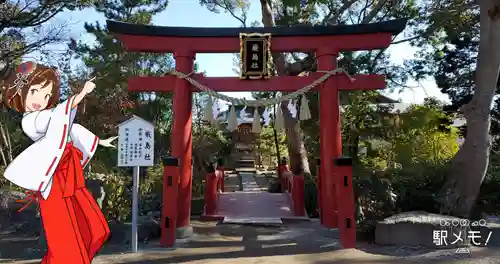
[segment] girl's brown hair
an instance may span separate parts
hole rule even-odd
[[[16,71],[12,71],[6,79],[0,83],[2,90],[2,100],[5,105],[21,113],[25,112],[25,105],[26,97],[31,86],[42,84],[46,87],[51,84],[52,84],[51,98],[49,100],[46,108],[52,108],[59,102],[60,94],[60,79],[56,69],[43,65],[32,62],[25,62],[20,65]],[[33,71],[28,73],[26,82],[16,85],[16,82],[19,83],[19,75],[23,73],[22,69],[26,69],[26,65],[33,67]]]

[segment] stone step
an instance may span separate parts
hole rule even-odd
[[[255,166],[255,160],[239,160],[237,161],[236,162],[238,167],[243,168],[254,168]]]
[[[232,224],[253,225],[264,225],[279,226],[283,224],[281,218],[273,217],[225,217],[223,221],[224,224]]]
[[[247,159],[241,158],[237,160],[238,162],[247,163],[254,163],[255,161],[255,159],[251,158],[245,158]]]

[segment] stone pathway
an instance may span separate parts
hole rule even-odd
[[[106,245],[102,253],[94,259],[93,264],[119,264],[123,263],[138,264],[186,263],[197,264],[208,263],[247,264],[275,264],[279,263],[296,264],[413,264],[419,263],[442,264],[500,264],[500,250],[493,248],[471,248],[471,254],[455,254],[455,249],[436,250],[417,247],[385,247],[359,242],[356,249],[341,249],[336,231],[323,228],[315,221],[297,224],[288,224],[278,227],[258,227],[218,224],[214,222],[205,222],[191,221],[196,234],[189,240],[179,241],[174,249],[157,248],[158,242],[154,241],[140,245],[140,253],[129,253],[128,246]],[[14,259],[0,259],[0,263],[13,263],[17,264],[32,263],[39,263],[39,257],[30,256],[26,250],[24,255],[11,256]],[[0,247],[0,253],[6,252],[10,247]]]
[[[234,192],[239,191],[241,190],[241,186],[240,177],[235,173],[226,173],[225,178],[224,185],[224,192]]]
[[[257,183],[255,179],[255,173],[243,172],[238,173],[240,174],[242,185],[242,191],[245,192],[256,192],[261,191],[261,188]]]
[[[225,181],[225,192],[218,194],[217,209],[214,215],[204,216],[204,219],[217,219],[226,224],[243,224],[266,225],[282,225],[282,219],[298,219],[293,214],[289,197],[285,194],[281,193],[271,193],[267,192],[267,184],[263,184],[263,180],[267,182],[264,175],[260,175],[256,176],[253,172],[238,171],[237,178],[233,174],[229,174]],[[240,191],[234,189],[237,180],[240,182]],[[229,191],[227,186],[234,186],[230,188],[233,191]],[[260,180],[257,183],[256,179]],[[304,217],[300,217],[302,220]]]
[[[227,217],[236,218],[264,217],[275,218],[294,218],[293,214],[291,210],[291,205],[289,199],[285,194],[279,193],[257,192],[235,192],[233,193],[223,193],[219,194],[218,210],[217,211],[218,215],[222,215]]]
[[[262,181],[259,185],[257,181],[258,176],[254,173],[240,171],[239,174],[241,181],[242,191],[238,191],[233,193],[224,193],[219,195],[219,198],[217,214],[225,216],[223,224],[242,224],[265,225],[282,225],[282,218],[292,218],[293,214],[290,207],[291,206],[288,197],[280,193],[273,194],[267,192],[267,186],[262,186]]]
[[[323,227],[315,220],[297,223],[285,223],[278,226],[256,226],[224,224],[191,220],[195,235],[186,240],[178,240],[175,249],[158,248],[158,241],[148,241],[140,244],[138,253],[130,253],[129,246],[108,243],[94,260],[92,264],[155,264],[172,263],[213,264],[225,263],[230,264],[276,264],[280,263],[297,264],[411,264],[421,263],[442,264],[500,264],[500,250],[496,248],[471,248],[471,254],[456,254],[454,249],[437,250],[420,247],[394,246],[379,246],[358,241],[356,249],[341,249],[337,230],[330,230]],[[226,192],[220,196],[241,212],[254,215],[271,216],[277,218],[276,211],[269,213],[266,208],[276,207],[271,201],[280,195],[259,191],[263,187],[258,178],[248,173],[242,175],[243,192],[229,192],[240,188],[240,178],[236,175],[226,177]],[[16,264],[39,263],[43,252],[38,249],[38,244],[34,237],[13,236],[0,232],[0,263],[11,263]],[[270,196],[263,199],[248,197],[256,194]],[[244,200],[253,202],[242,204]],[[236,197],[243,199],[238,202]]]
[[[258,173],[254,175],[254,178],[257,184],[260,188],[261,191],[268,191],[269,189],[269,182],[265,174],[259,173]]]

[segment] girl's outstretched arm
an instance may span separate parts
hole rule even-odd
[[[114,146],[111,142],[118,138],[118,136],[113,136],[115,137],[111,137],[106,139],[99,139],[99,143],[98,144],[105,147],[116,148],[116,146]]]
[[[85,167],[88,163],[95,153],[98,144],[100,140],[97,136],[88,130],[84,127],[76,123],[73,123],[70,133],[71,138],[73,145],[81,151],[83,155],[83,159],[81,161],[82,166]]]
[[[93,82],[94,79],[95,81],[95,77],[94,77],[85,83],[83,88],[75,97],[72,104],[72,108],[76,108],[78,104],[82,101],[85,96],[93,91],[96,85]]]

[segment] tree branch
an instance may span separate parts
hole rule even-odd
[[[270,0],[260,0],[261,6],[262,18],[262,22],[264,26],[268,27],[272,27],[276,26],[273,16],[272,11],[272,4]],[[286,72],[286,63],[284,55],[281,53],[273,53],[272,55],[274,64],[278,75],[284,75]]]
[[[389,0],[381,0],[383,1],[379,1],[370,11],[367,16],[364,17],[362,21],[362,24],[370,23],[373,19],[380,11],[385,5],[388,1]]]
[[[47,21],[53,17],[62,10],[67,7],[68,4],[76,5],[75,1],[61,0],[59,1],[44,1],[44,3],[39,6],[28,11],[29,8],[32,2],[26,2],[23,8],[19,8],[20,1],[13,6],[12,11],[13,12],[10,16],[4,17],[0,21],[0,33],[4,28],[17,27],[27,28],[30,27],[37,26]],[[23,16],[28,16],[30,17],[23,18]]]
[[[359,13],[358,18],[358,22],[359,24],[362,20],[362,18],[366,17],[366,12],[368,8],[372,6],[375,2],[372,0],[366,0],[365,5]]]
[[[244,28],[246,28],[246,19],[247,19],[246,15],[246,11],[242,9],[242,16],[241,18],[236,15],[233,11],[233,7],[229,6],[227,1],[225,0],[223,0],[224,5],[222,5],[218,2],[220,1],[214,1],[214,4],[227,11],[232,17],[236,19],[241,23]]]
[[[328,20],[328,24],[335,25],[336,25],[339,23],[343,13],[349,9],[354,3],[358,1],[359,0],[345,0],[344,2],[343,0],[343,5],[339,8],[338,8],[336,12],[333,12],[333,16]]]

